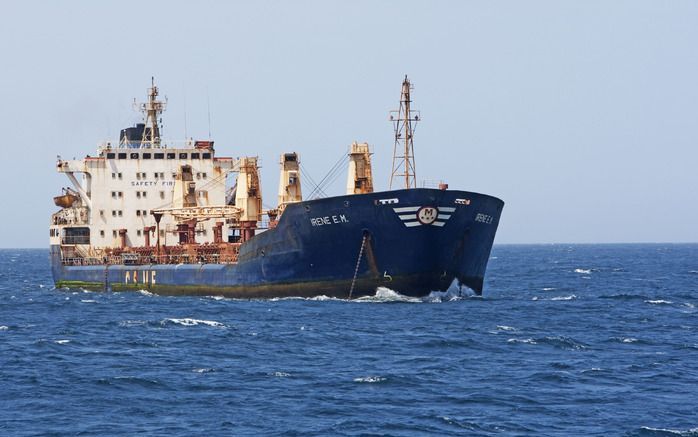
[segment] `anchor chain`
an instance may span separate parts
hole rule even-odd
[[[349,293],[349,298],[351,300],[355,284],[357,278],[361,260],[362,258],[366,242],[368,238],[368,234],[364,233],[358,257],[356,264],[354,273]]]

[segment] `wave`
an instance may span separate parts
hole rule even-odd
[[[3,325],[1,326],[0,327],[0,331],[4,331],[9,329],[9,327],[4,325]]]
[[[607,299],[628,300],[643,300],[648,299],[649,296],[636,294],[632,294],[620,293],[622,294],[604,295],[599,296],[600,299]]]
[[[577,296],[573,294],[574,295],[564,296],[557,296],[550,299],[552,301],[565,301],[574,300],[578,297]]]
[[[516,328],[504,325],[499,325],[495,327],[498,328],[496,329],[503,331],[516,331]]]
[[[286,372],[277,371],[269,374],[270,376],[279,377],[287,377],[291,376],[291,374]]]
[[[660,299],[656,300],[646,300],[643,302],[647,303],[652,304],[660,304],[658,305],[665,304],[672,304],[673,302],[671,301]]]
[[[167,318],[162,321],[161,324],[165,324],[170,323],[177,324],[183,326],[190,326],[205,325],[213,327],[226,327],[226,325],[216,321],[205,320],[189,318],[184,318],[180,319],[176,318]]]
[[[542,300],[553,301],[568,301],[577,299],[577,296],[573,294],[574,295],[562,296],[557,296],[550,298],[541,298],[537,296],[532,297],[531,300],[534,301]]]
[[[398,302],[419,303],[423,303],[422,299],[403,295],[398,292],[393,290],[386,287],[378,287],[374,296],[365,296],[355,299],[355,301],[362,302],[377,302],[381,303],[390,302]]]
[[[686,430],[669,429],[661,428],[657,428],[642,426],[639,431],[634,435],[643,436],[673,436],[694,437],[698,437],[698,428],[694,428]]]
[[[511,338],[506,341],[509,343],[513,343],[532,344],[534,345],[538,343],[532,338],[520,339],[515,338]]]
[[[191,372],[198,373],[208,373],[213,372],[216,370],[212,368],[196,368],[191,370],[193,371]]]
[[[578,268],[574,270],[575,273],[586,274],[590,274],[592,273],[592,269],[584,269]]]
[[[557,289],[553,287],[552,287],[545,287],[541,289],[544,291],[552,291]]]
[[[156,296],[155,294],[143,289],[142,290],[138,290],[138,293],[143,294],[141,295],[152,297]]]
[[[506,341],[509,343],[519,343],[536,345],[541,344],[548,345],[558,349],[577,350],[582,350],[587,349],[588,346],[582,343],[576,341],[568,337],[560,336],[548,336],[541,338],[524,338],[526,339],[511,338]]]
[[[367,377],[362,377],[354,378],[353,382],[366,383],[377,383],[381,382],[386,381],[387,378],[378,376],[365,376]]]
[[[53,342],[56,344],[61,344],[59,345],[70,343],[70,340],[64,339],[60,340],[57,340]]]

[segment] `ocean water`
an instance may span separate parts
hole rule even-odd
[[[373,297],[349,302],[324,298],[243,301],[215,298],[159,297],[143,292],[111,293],[53,289],[46,250],[0,250],[0,435],[153,435],[170,436],[215,435],[401,435],[698,436],[698,245],[528,245],[494,247],[483,297],[435,295],[423,300],[407,298],[383,288]]]

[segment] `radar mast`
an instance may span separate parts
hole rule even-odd
[[[148,90],[148,101],[137,105],[134,98],[134,106],[138,106],[140,110],[144,114],[145,122],[141,146],[146,148],[155,147],[159,147],[161,142],[161,138],[160,134],[162,119],[158,120],[158,118],[166,108],[167,100],[163,101],[157,99],[159,92],[158,88],[154,82],[154,77],[151,77],[151,86]]]
[[[402,86],[400,104],[400,108],[390,112],[390,120],[393,122],[395,135],[394,146],[392,170],[390,181],[389,189],[392,189],[394,183],[398,186],[400,177],[404,179],[404,189],[416,188],[416,176],[414,156],[413,139],[414,129],[420,118],[419,111],[413,111],[410,107],[411,102],[410,93],[412,86],[406,74]]]

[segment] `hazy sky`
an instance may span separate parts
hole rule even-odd
[[[55,170],[56,154],[69,158],[95,154],[98,141],[118,137],[119,130],[139,120],[131,105],[134,96],[142,101],[153,74],[170,104],[163,117],[165,138],[184,139],[185,112],[189,137],[208,138],[207,105],[211,114],[211,130],[218,156],[261,156],[265,204],[276,204],[279,153],[297,150],[306,169],[319,181],[355,139],[373,144],[376,189],[387,189],[392,151],[392,129],[386,114],[397,106],[402,78],[407,73],[414,84],[413,100],[423,117],[414,137],[418,180],[446,180],[451,187],[491,194],[506,201],[497,243],[599,242],[698,242],[698,1],[401,1],[95,2],[3,2],[3,24],[0,28],[0,126],[4,159],[1,174],[5,206],[0,228],[1,247],[47,247],[49,215],[56,210],[51,198],[70,182]],[[338,195],[344,188],[344,175],[332,191]]]

